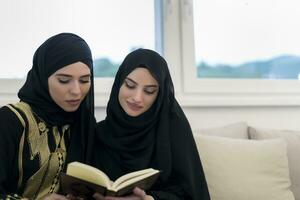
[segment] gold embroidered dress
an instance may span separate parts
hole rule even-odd
[[[32,111],[29,105],[20,101],[19,103],[11,105],[1,108],[0,113],[0,117],[4,117],[13,118],[6,120],[10,123],[5,125],[5,129],[4,124],[0,124],[1,136],[5,140],[1,140],[1,152],[0,156],[1,162],[6,162],[7,167],[0,166],[0,190],[9,191],[18,191],[17,194],[12,193],[5,196],[0,196],[1,199],[15,199],[19,196],[25,198],[38,199],[48,194],[58,191],[59,187],[59,174],[63,168],[66,156],[66,140],[68,140],[70,131],[68,125],[60,127],[50,127],[41,119],[36,116]],[[9,152],[10,146],[12,144],[18,144],[17,151]],[[4,185],[3,182],[11,182],[11,185]]]
[[[17,95],[21,103],[0,107],[0,199],[16,198],[20,197],[34,199],[42,199],[46,194],[55,193],[59,190],[59,174],[67,163],[74,161],[87,162],[91,161],[95,125],[94,108],[93,60],[90,48],[83,38],[73,33],[59,33],[45,40],[35,51],[32,62],[32,68],[28,71],[26,79],[23,85],[19,90]],[[89,84],[89,89],[86,93],[79,96],[70,90],[59,97],[63,101],[76,99],[80,98],[82,100],[79,106],[71,106],[70,111],[62,105],[58,105],[50,93],[50,87],[55,83],[49,84],[49,79],[53,74],[58,85],[51,91],[58,94],[58,90],[65,89],[67,84],[54,75],[57,71],[77,62],[84,64],[89,68],[89,74],[84,74],[89,77],[89,81],[83,83],[81,80],[77,80],[77,74],[75,78],[73,73],[67,73],[68,77],[72,80],[80,81],[80,84]]]

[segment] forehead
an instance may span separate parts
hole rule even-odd
[[[77,76],[84,75],[90,74],[90,70],[88,66],[85,64],[81,62],[76,62],[61,68],[55,72],[54,73],[54,74],[59,75],[69,75],[74,76],[79,75]]]
[[[140,67],[135,69],[130,73],[128,74],[127,78],[129,78],[136,82],[137,83],[143,85],[158,85],[158,83],[147,68],[142,68]]]

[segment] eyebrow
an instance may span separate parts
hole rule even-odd
[[[60,76],[69,77],[73,77],[73,76],[68,74],[64,74],[60,73],[62,74],[57,74],[54,76]],[[80,78],[90,77],[91,75],[92,74],[88,74],[80,76]]]
[[[134,83],[134,84],[138,85],[138,83],[130,78],[128,77],[126,77],[125,80],[128,80]],[[158,88],[158,85],[147,85],[144,87],[151,87]]]

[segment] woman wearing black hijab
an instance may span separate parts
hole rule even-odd
[[[113,180],[124,174],[129,172],[151,167],[162,171],[158,180],[150,190],[145,192],[136,188],[133,194],[121,199],[132,199],[179,200],[185,199],[192,200],[209,200],[210,198],[203,170],[189,123],[184,113],[175,98],[173,85],[166,61],[157,53],[151,50],[145,49],[138,49],[127,56],[121,65],[116,75],[107,108],[107,118],[97,124],[96,132],[97,138],[94,159],[94,165],[103,171]],[[120,198],[106,197],[97,194],[93,196],[99,199],[113,200]]]
[[[43,43],[36,51],[34,55],[32,68],[28,73],[26,81],[22,88],[19,91],[18,95],[20,102],[3,106],[0,111],[0,199],[17,199],[21,198],[36,199],[67,199],[63,196],[55,194],[59,188],[59,174],[64,168],[68,162],[75,161],[86,162],[88,158],[95,124],[94,114],[93,71],[92,57],[90,49],[88,45],[83,39],[76,35],[71,33],[61,33],[50,38]]]

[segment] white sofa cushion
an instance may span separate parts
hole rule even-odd
[[[205,135],[217,136],[234,138],[247,139],[248,139],[248,126],[246,122],[239,122],[235,123],[220,127],[203,129],[194,130],[194,135],[202,134]]]
[[[289,188],[291,184],[289,176],[288,163],[286,152],[286,145],[284,141],[280,139],[264,140],[259,141],[255,140],[248,140],[227,138],[212,136],[197,135],[195,137],[208,185],[212,200],[294,200],[293,194]]]
[[[281,138],[285,140],[287,144],[287,152],[289,164],[290,174],[292,186],[291,189],[293,192],[296,200],[300,200],[300,131],[279,130],[265,129],[253,127],[249,127],[249,135],[251,139],[256,139],[258,140],[274,138]]]

